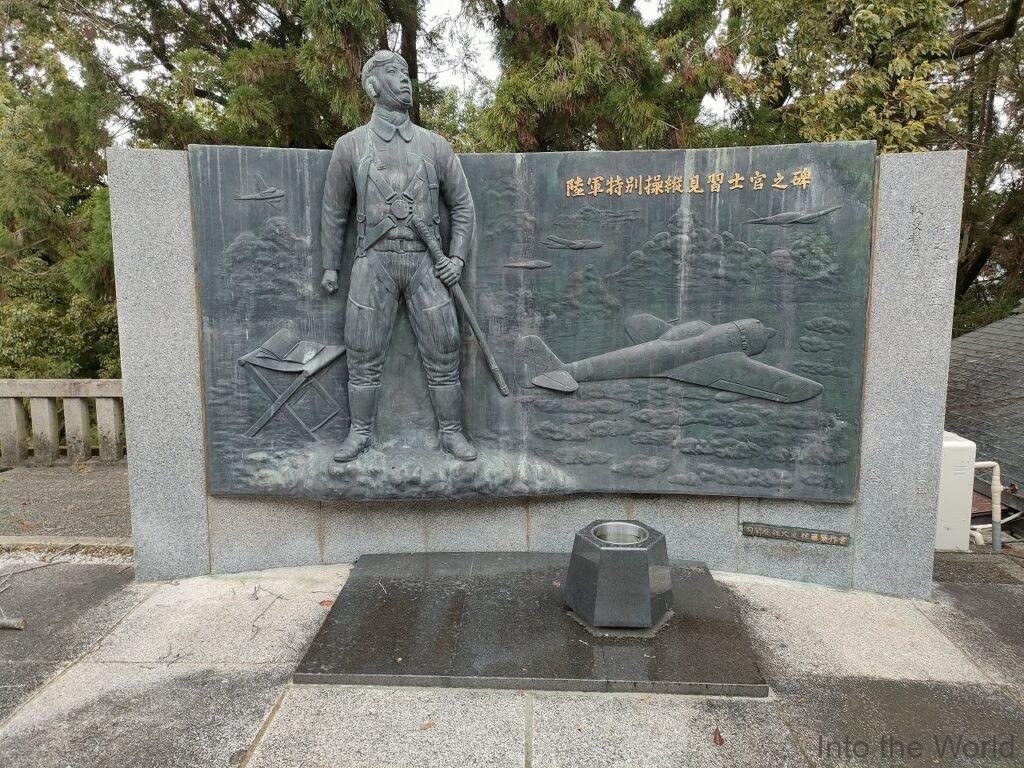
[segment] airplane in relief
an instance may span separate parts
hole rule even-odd
[[[266,184],[261,175],[257,173],[255,176],[257,183],[257,191],[253,193],[235,194],[235,201],[257,201],[266,202],[276,208],[280,207],[278,203],[286,195],[286,191]]]
[[[542,240],[543,244],[550,249],[586,250],[595,249],[603,247],[604,243],[598,241],[583,239],[571,239],[551,234],[547,234]]]
[[[828,214],[840,209],[843,206],[835,206],[817,211],[796,211],[784,212],[774,215],[761,218],[757,218],[743,222],[746,224],[758,224],[782,226],[784,227],[796,224],[811,224]]]
[[[521,385],[566,393],[576,392],[580,382],[643,378],[667,378],[722,390],[715,398],[725,402],[748,396],[783,403],[792,403],[810,399],[823,392],[822,384],[751,358],[762,352],[776,332],[756,319],[746,319],[715,325],[700,321],[672,324],[649,314],[637,314],[626,320],[626,333],[637,344],[571,363],[563,363],[538,335],[521,337],[516,345],[516,375]]]
[[[550,268],[553,265],[548,261],[534,259],[504,264],[503,266],[508,269],[518,269],[529,270]]]

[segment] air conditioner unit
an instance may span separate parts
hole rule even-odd
[[[939,490],[934,550],[969,551],[971,511],[974,487],[974,468],[976,453],[976,443],[950,432],[944,432],[943,436]]]

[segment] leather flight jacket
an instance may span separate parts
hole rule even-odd
[[[335,144],[326,174],[321,211],[320,251],[323,270],[342,269],[347,230],[352,226],[351,240],[358,251],[401,251],[422,250],[420,235],[410,225],[408,210],[414,212],[435,236],[441,234],[439,201],[442,197],[448,212],[447,245],[446,254],[467,263],[472,248],[475,214],[469,185],[457,155],[443,138],[409,122],[397,125],[375,112],[368,123],[340,137]]]
[[[402,192],[397,192],[382,171],[384,167],[378,158],[372,138],[367,137],[368,151],[359,164],[356,175],[357,187],[356,201],[357,241],[356,259],[364,257],[368,251],[383,240],[399,226],[415,232],[410,220],[416,213],[417,198],[425,186],[430,208],[430,222],[435,238],[440,242],[440,215],[438,199],[438,179],[434,164],[429,158],[420,156],[421,163],[413,178]],[[367,224],[366,206],[372,186],[385,203],[385,216],[371,226]],[[427,251],[426,245],[417,234],[416,239],[388,240],[386,250],[413,251]]]

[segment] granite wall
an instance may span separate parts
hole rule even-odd
[[[959,152],[888,155],[879,159],[868,325],[860,473],[856,503],[839,504],[711,497],[587,495],[570,497],[418,502],[314,502],[208,496],[205,476],[197,301],[187,156],[184,152],[116,149],[108,152],[133,529],[139,578],[147,580],[290,565],[351,561],[363,553],[460,550],[568,550],[574,531],[594,518],[640,518],[666,533],[672,557],[704,560],[712,568],[911,596],[926,596],[930,590],[932,546],[950,340],[953,288],[966,154]],[[742,521],[849,532],[848,547],[742,536]]]

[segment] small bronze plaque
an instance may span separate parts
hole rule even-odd
[[[840,546],[848,546],[852,539],[851,534],[843,532],[766,524],[751,522],[743,522],[741,526],[743,535],[747,536]]]

